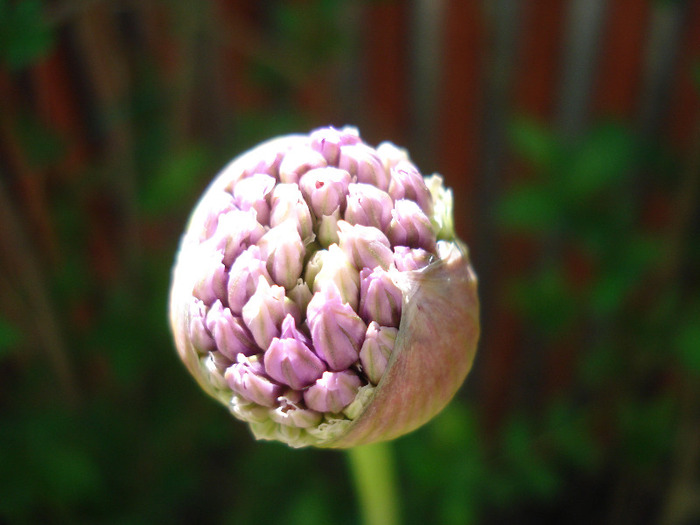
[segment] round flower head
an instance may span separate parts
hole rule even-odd
[[[294,447],[312,446],[344,448],[396,438],[426,423],[450,401],[470,370],[479,336],[479,312],[475,278],[465,245],[455,237],[452,222],[452,193],[443,187],[441,176],[423,177],[406,152],[387,142],[375,148],[363,142],[356,128],[327,128],[304,135],[292,135],[270,140],[232,161],[215,179],[196,206],[181,243],[173,273],[170,303],[170,320],[179,356],[205,391],[226,405],[234,416],[247,422],[256,438],[282,441]]]

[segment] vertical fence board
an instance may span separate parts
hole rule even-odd
[[[444,175],[448,185],[453,188],[456,196],[455,223],[458,233],[473,246],[477,228],[477,217],[475,193],[482,145],[481,128],[481,106],[483,102],[482,63],[484,46],[481,4],[477,2],[465,2],[461,0],[450,0],[446,5],[444,35],[444,62],[446,66],[442,72],[438,110],[439,127],[436,170]]]
[[[550,119],[554,110],[556,84],[560,68],[560,49],[563,30],[564,8],[565,4],[560,0],[541,0],[536,2],[526,2],[523,6],[523,22],[521,39],[518,44],[520,51],[516,65],[515,77],[512,87],[514,94],[514,108],[519,112],[544,122]]]
[[[438,102],[440,73],[445,65],[442,59],[444,43],[440,37],[444,22],[445,0],[414,0],[411,19],[411,71],[409,76],[411,93],[410,101],[411,117],[411,149],[420,165],[431,166],[435,164],[434,156],[438,129]]]
[[[79,170],[83,168],[88,160],[89,148],[85,137],[83,124],[80,119],[80,114],[75,91],[63,48],[59,46],[57,50],[33,67],[31,73],[36,100],[36,111],[48,128],[60,135],[66,150],[65,154],[59,167],[61,179],[65,181],[75,175]]]
[[[690,2],[682,27],[682,39],[680,44],[678,61],[672,76],[673,82],[671,90],[668,129],[668,136],[672,143],[673,147],[683,153],[691,154],[700,118],[700,2]]]
[[[642,74],[642,55],[640,51],[648,34],[650,8],[649,3],[636,0],[611,0],[604,32],[601,38],[601,65],[595,82],[594,97],[594,110],[597,115],[610,116],[628,119],[633,117],[639,106],[639,84]]]
[[[565,137],[574,138],[582,132],[588,121],[591,88],[596,76],[596,68],[600,43],[600,35],[605,16],[606,0],[570,0],[566,28],[564,36],[561,78],[558,100],[558,126]]]
[[[365,90],[364,94],[365,106],[365,120],[369,132],[366,139],[373,143],[388,139],[400,145],[407,145],[409,140],[408,126],[410,122],[407,110],[409,106],[408,83],[408,47],[406,25],[408,14],[406,2],[387,1],[370,3],[367,7],[365,22],[362,26],[363,53],[365,57]]]
[[[641,100],[639,114],[639,126],[642,133],[646,138],[651,139],[657,135],[664,117],[668,110],[669,99],[681,31],[681,26],[683,18],[684,5],[678,2],[653,3],[648,39],[647,37],[644,61],[644,74],[641,85]]]

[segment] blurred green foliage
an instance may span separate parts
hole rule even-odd
[[[19,69],[32,63],[48,51],[53,42],[53,34],[46,23],[43,10],[44,6],[42,0],[23,0],[15,3],[9,0],[0,0],[0,52],[1,62],[11,69]]]
[[[274,134],[308,128],[307,117],[295,108],[290,95],[293,83],[279,64],[262,58],[250,73],[261,89],[278,94],[276,107],[235,113],[221,147],[197,139],[173,140],[170,128],[171,101],[166,83],[146,73],[138,77],[127,106],[117,108],[132,127],[134,185],[128,197],[139,229],[139,247],[117,238],[121,224],[110,224],[115,184],[124,175],[105,162],[87,166],[67,187],[52,188],[49,215],[62,253],[47,271],[47,293],[65,337],[79,395],[73,404],[65,401],[54,372],[34,347],[32,324],[42,320],[0,317],[0,523],[227,523],[352,524],[359,520],[344,458],[339,451],[291,450],[279,444],[254,443],[246,428],[201,393],[175,357],[166,318],[170,266],[189,210],[214,173],[234,153]],[[516,400],[494,430],[477,397],[457,397],[431,424],[396,442],[402,513],[405,523],[540,523],[548,517],[568,524],[582,515],[595,523],[612,503],[609,493],[631,475],[643,480],[641,492],[631,496],[660,501],[681,414],[675,396],[700,378],[700,304],[696,281],[680,282],[700,261],[698,248],[669,244],[667,233],[644,223],[645,199],[656,193],[670,197],[682,173],[674,153],[640,139],[626,123],[598,123],[579,139],[567,142],[556,131],[521,117],[509,127],[513,150],[528,166],[528,176],[504,190],[492,217],[502,234],[527,239],[537,254],[532,265],[509,285],[508,302],[524,323],[524,358],[545,377],[547,358],[564,351],[574,356],[573,380],[557,391]],[[345,50],[348,41],[337,38],[344,1],[317,0],[308,4],[313,16],[281,2],[269,8],[276,45],[290,48],[305,71]],[[41,1],[0,2],[0,57],[12,69],[27,67],[49,51],[55,37],[44,23]],[[63,159],[68,145],[30,114],[14,123],[17,142],[33,168],[44,169]],[[95,269],[95,231],[111,249],[115,271]],[[665,264],[674,257],[683,263],[670,277]],[[107,213],[103,228],[95,230],[92,221]],[[571,268],[571,253],[586,271]],[[135,257],[130,267],[124,249]]]

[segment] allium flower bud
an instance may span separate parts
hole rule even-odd
[[[266,280],[261,276],[258,281],[258,286],[254,294],[242,309],[242,316],[245,323],[259,347],[263,349],[267,348],[273,339],[279,336],[283,319],[290,313],[299,321],[300,315],[298,307],[292,300],[286,297],[284,288],[276,285],[270,286]]]
[[[400,245],[415,248],[422,248],[428,251],[434,251],[435,247],[436,237],[430,220],[415,202],[410,200],[401,199],[396,201],[394,209],[392,211],[392,218],[387,235],[391,241],[393,245]]]
[[[350,261],[337,244],[332,244],[328,250],[322,250],[316,253],[317,259],[319,259],[320,269],[313,279],[313,291],[318,292],[331,283],[335,286],[340,294],[342,301],[347,303],[355,310],[357,310],[359,300],[360,282],[360,275],[357,269]]]
[[[317,217],[332,215],[337,210],[343,210],[345,207],[345,203],[348,187],[351,181],[351,176],[347,171],[332,167],[313,169],[302,176],[299,182],[299,186],[310,207]]]
[[[274,410],[269,413],[269,418],[273,421],[282,425],[300,428],[308,428],[317,427],[322,419],[322,413],[304,407],[304,403],[299,395],[293,400],[281,395],[278,399],[280,405]],[[298,395],[300,393],[295,391]]]
[[[293,221],[286,221],[281,224],[272,228],[259,240],[260,254],[267,263],[267,269],[274,281],[287,289],[294,287],[303,270],[303,260],[305,253],[305,248],[296,225]]]
[[[393,259],[393,256],[390,243],[386,236],[381,231],[374,227],[370,227],[359,225],[351,225],[344,221],[338,221],[338,228],[339,244],[350,260],[359,268],[373,268],[379,266],[387,270]]]
[[[279,176],[281,183],[291,183],[296,184],[304,173],[312,169],[325,167],[329,164],[321,153],[310,148],[299,148],[290,151],[283,159],[279,168]]]
[[[361,287],[359,313],[362,318],[368,322],[375,321],[381,325],[398,327],[401,313],[402,301],[402,292],[394,282],[390,273],[379,267],[373,269],[365,268],[360,272],[360,281]]]
[[[223,253],[219,251],[215,251],[208,253],[200,251],[198,274],[192,292],[193,296],[209,306],[213,304],[217,299],[225,300],[228,276],[223,262]]]
[[[359,184],[349,184],[348,190],[347,207],[345,213],[345,219],[348,223],[375,227],[382,231],[386,231],[389,225],[391,218],[391,211],[393,207],[393,202],[389,194],[370,184],[357,183]]]
[[[216,343],[212,335],[209,331],[206,326],[207,306],[200,300],[193,300],[190,305],[190,319],[188,335],[196,351],[205,355],[216,350]]]
[[[251,355],[259,351],[250,333],[241,318],[233,316],[230,309],[223,306],[221,302],[217,300],[209,310],[206,319],[206,328],[211,335],[215,343],[215,347],[220,353],[233,362],[237,359],[238,354]]]
[[[269,220],[270,206],[268,200],[268,196],[271,192],[276,182],[275,178],[269,175],[262,173],[256,173],[250,177],[242,180],[233,187],[233,194],[235,202],[240,209],[244,211],[254,209],[257,213],[257,219],[260,224],[268,224]]]
[[[280,183],[275,188],[272,194],[271,201],[271,207],[270,226],[277,226],[286,221],[291,221],[295,224],[302,239],[305,240],[310,239],[313,234],[313,221],[311,212],[297,184],[290,184]]]
[[[243,252],[234,262],[229,272],[227,296],[229,307],[234,314],[240,315],[244,306],[256,290],[260,276],[270,284],[274,283],[267,269],[267,264],[262,255],[259,246],[253,245]]]
[[[338,163],[339,167],[351,174],[357,182],[370,184],[382,190],[387,190],[389,186],[390,178],[389,174],[385,170],[381,160],[374,149],[362,144],[341,146],[339,159]]]
[[[180,357],[204,390],[229,407],[233,416],[248,422],[256,438],[281,440],[293,446],[346,447],[395,438],[420,426],[440,411],[455,393],[471,368],[479,333],[476,279],[468,260],[466,247],[455,237],[452,220],[452,195],[438,175],[423,178],[404,150],[385,142],[375,149],[363,142],[355,128],[321,128],[308,135],[291,135],[270,141],[233,160],[218,176],[197,205],[182,241],[173,274],[170,308],[171,325]]]
[[[396,246],[394,249],[394,264],[399,271],[408,271],[419,270],[427,266],[435,260],[435,256],[429,252],[421,248],[411,248],[404,246]]]
[[[338,371],[348,368],[358,359],[366,328],[365,324],[348,303],[343,302],[339,292],[335,285],[329,283],[320,291],[315,293],[307,308],[307,321],[316,353],[326,362],[331,370]]]
[[[226,370],[225,374],[225,378],[232,391],[240,395],[246,400],[263,406],[274,407],[277,399],[284,390],[280,385],[276,384],[266,375],[261,356],[257,355],[246,357],[241,354],[238,358],[238,361]]]
[[[266,372],[275,380],[296,390],[300,390],[308,386],[321,376],[326,368],[323,363],[309,348],[310,341],[300,332],[296,328],[294,318],[289,314],[283,322],[280,338],[274,338],[264,356],[264,364]]]
[[[364,372],[372,384],[376,385],[381,380],[394,347],[398,333],[397,329],[393,327],[380,326],[377,322],[373,321],[368,325],[367,332],[360,353],[360,361]]]
[[[318,129],[314,131],[310,134],[310,144],[313,150],[320,152],[330,165],[337,166],[340,156],[340,146],[357,144],[361,142],[357,128],[345,127],[341,131],[331,127]]]
[[[432,215],[433,211],[431,194],[425,183],[423,178],[417,169],[411,162],[405,160],[399,162],[390,169],[391,177],[388,192],[392,199],[396,201],[400,199],[408,199],[417,203],[424,213],[428,215]]]
[[[230,266],[236,258],[247,247],[255,244],[262,236],[265,232],[264,228],[257,220],[257,212],[252,208],[246,211],[235,210],[230,211],[223,214],[219,217],[217,226],[213,236],[206,244],[224,253],[222,261],[224,265]]]
[[[339,372],[324,372],[321,378],[316,381],[313,385],[304,392],[304,400],[309,407],[319,412],[325,412],[336,413],[340,412],[354,400],[358,390],[362,384],[361,379],[353,372],[348,370],[344,370]]]

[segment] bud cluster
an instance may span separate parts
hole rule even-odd
[[[445,191],[438,176],[425,180],[403,150],[385,142],[376,149],[364,144],[355,128],[321,128],[306,136],[294,136],[253,151],[230,164],[215,181],[190,221],[175,271],[173,320],[186,342],[177,341],[182,358],[205,388],[228,405],[235,416],[249,422],[257,438],[282,440],[294,446],[321,445],[339,435],[365,409],[382,380],[401,332],[402,314],[411,292],[407,275],[422,271],[441,258],[441,244],[452,240],[453,234],[435,211]]]

